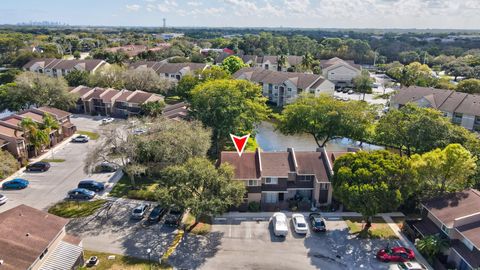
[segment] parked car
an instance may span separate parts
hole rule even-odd
[[[77,187],[80,188],[86,189],[91,191],[98,192],[102,191],[106,188],[105,187],[104,183],[99,182],[92,180],[83,180],[81,181],[80,181]]]
[[[102,124],[106,124],[110,123],[114,121],[114,118],[109,117],[107,118],[102,119]]]
[[[97,256],[91,256],[87,262],[86,265],[88,267],[92,267],[98,264],[99,261]]]
[[[15,179],[5,182],[2,184],[2,188],[5,189],[23,189],[29,186],[29,181],[24,179],[19,178],[15,178]]]
[[[343,90],[343,88],[336,88],[335,91],[338,92],[342,92]]]
[[[287,218],[285,214],[280,212],[277,212],[273,214],[272,219],[272,223],[275,237],[276,236],[283,236],[283,237],[287,236],[288,232]]]
[[[380,260],[384,262],[404,262],[415,259],[415,255],[413,250],[404,247],[398,246],[400,247],[396,247],[390,248],[388,247],[384,249],[382,249],[378,251],[376,256],[378,260]]]
[[[426,270],[427,268],[426,266],[417,262],[400,262],[402,263],[390,265],[389,270]]]
[[[159,222],[164,215],[166,214],[167,210],[167,209],[159,205],[155,206],[148,216],[148,221],[152,223]]]
[[[356,93],[353,91],[355,90],[350,90],[346,93],[349,95]]]
[[[140,204],[132,210],[131,218],[134,219],[140,220],[143,219],[149,207],[149,205],[147,204]]]
[[[0,195],[0,205],[1,205],[5,204],[8,200],[8,199],[5,195],[1,194]]]
[[[37,162],[30,164],[26,166],[26,171],[37,171],[44,172],[49,170],[50,168],[50,163],[46,162]]]
[[[114,172],[118,170],[118,165],[117,165],[113,163],[107,162],[103,162],[96,166],[95,171],[96,172],[102,173],[107,172]]]
[[[347,93],[352,89],[348,88],[343,88],[342,91],[343,93]]]
[[[89,137],[86,135],[79,135],[71,139],[71,142],[82,143],[87,143],[89,141]]]
[[[309,216],[310,223],[311,227],[314,232],[326,232],[326,223],[324,218],[318,213],[311,213]]]
[[[94,198],[96,194],[94,193],[96,192],[83,188],[75,188],[77,189],[70,190],[68,193],[68,198],[73,199],[79,200],[80,199],[89,200]]]
[[[297,234],[307,234],[308,232],[308,226],[303,215],[301,214],[293,214],[292,217],[292,222],[294,226],[294,229]]]
[[[173,226],[175,227],[180,225],[184,212],[183,210],[177,207],[172,207],[169,211],[165,218],[164,224],[168,226]]]

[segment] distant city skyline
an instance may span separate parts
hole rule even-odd
[[[154,26],[161,27],[166,17],[168,27],[280,27],[307,28],[376,28],[459,29],[480,29],[480,0],[474,0],[322,0],[132,0],[86,0],[69,4],[64,1],[48,0],[41,1],[27,0],[3,0],[0,9],[0,24],[11,24],[48,21],[71,25],[114,26]]]

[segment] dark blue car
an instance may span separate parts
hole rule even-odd
[[[95,196],[95,192],[82,188],[76,188],[78,189],[74,189],[68,192],[68,197],[71,199],[75,199],[77,200],[82,199],[86,200],[93,199]]]
[[[103,183],[92,180],[84,180],[80,181],[77,187],[80,188],[86,189],[91,191],[98,192],[102,191],[106,188],[105,187]]]
[[[16,179],[11,180],[3,183],[2,186],[3,189],[23,189],[29,186],[29,181],[20,178],[16,178]]]

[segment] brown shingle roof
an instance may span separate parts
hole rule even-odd
[[[480,220],[476,222],[471,223],[461,226],[457,227],[458,231],[462,233],[467,239],[475,245],[475,246],[480,248]]]
[[[480,208],[480,192],[474,189],[470,189],[464,191],[455,193],[447,194],[443,196],[433,199],[424,203],[424,206],[437,218],[448,227],[452,227],[455,219],[458,218],[473,214],[478,213]]]
[[[322,156],[321,152],[295,152],[295,156],[297,161],[298,166],[297,173],[300,174],[310,174],[308,175],[315,174],[317,181],[322,182],[329,182],[329,180]]]
[[[18,114],[18,115],[22,117],[27,117],[37,122],[42,123],[43,123],[43,114],[31,111],[25,111]]]
[[[480,116],[480,95],[469,95],[465,94],[465,97],[458,107],[456,108],[455,112],[465,114],[471,115]]]
[[[0,214],[0,257],[4,262],[0,268],[11,270],[23,269],[28,269],[57,236],[68,222],[68,220],[33,208],[25,205],[21,205],[4,212]]]
[[[258,154],[251,152],[244,152],[240,158],[236,152],[229,152],[223,151],[221,155],[219,162],[223,164],[223,163],[227,163],[231,165],[235,168],[235,174],[234,178],[239,180],[246,179],[257,179],[261,178],[259,165],[258,160]]]
[[[58,120],[62,119],[71,115],[71,113],[66,111],[61,110],[56,108],[45,106],[38,108],[38,110],[51,114],[51,115],[56,116],[57,120]]]
[[[288,152],[262,152],[261,155],[262,172],[262,176],[269,177],[278,177],[287,178],[289,173],[295,171],[295,167],[292,155]]]
[[[0,121],[0,134],[1,134],[7,137],[19,139],[23,139],[22,136],[23,132],[19,129],[21,128],[13,128],[11,124]]]
[[[44,68],[57,69],[68,69],[66,70],[72,69],[77,66],[80,66],[87,71],[91,72],[96,68],[101,66],[105,64],[105,61],[100,59],[95,59],[73,60],[58,59],[50,58],[42,58],[40,59],[34,59],[25,64],[23,68],[29,68],[36,63],[43,63]]]
[[[317,86],[326,80],[322,76],[314,74],[299,73],[293,72],[286,72],[267,70],[262,68],[248,67],[240,70],[233,74],[233,78],[238,78],[243,75],[247,80],[259,83],[265,83],[278,85],[283,83],[288,80],[289,80],[295,85],[299,88],[305,89],[313,85]],[[322,81],[318,84],[316,83]]]
[[[132,95],[129,96],[127,101],[130,103],[134,103],[139,104],[143,103],[149,99],[153,94],[137,90],[135,91],[134,91]]]
[[[112,98],[119,93],[119,91],[111,88],[107,89],[104,89],[106,90],[102,93],[101,98],[104,103],[112,103]]]

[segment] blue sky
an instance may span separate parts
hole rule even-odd
[[[208,26],[219,27],[223,26],[236,27],[292,27],[325,28],[330,27],[337,28],[445,28],[480,29],[480,0],[78,0],[74,1],[62,0],[0,0],[0,24],[34,21],[58,21],[73,25],[111,25],[134,26],[162,26],[162,18],[166,17],[168,26]]]

